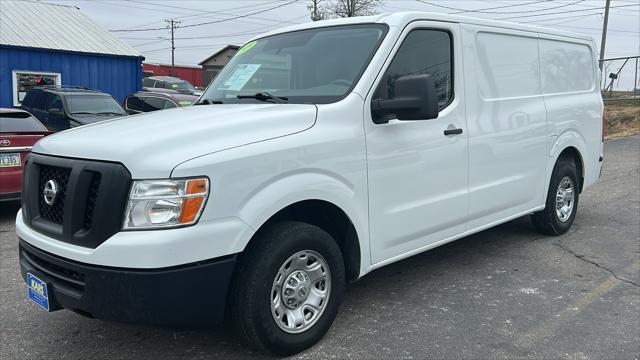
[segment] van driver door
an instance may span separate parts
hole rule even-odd
[[[368,165],[371,263],[379,265],[387,260],[409,255],[425,250],[464,232],[468,208],[468,143],[464,104],[463,78],[460,43],[459,24],[426,21],[412,23],[406,27],[366,98],[365,113],[366,144]],[[390,115],[386,123],[375,124],[371,109],[371,102],[376,99],[389,99],[394,97],[396,80],[401,76],[429,74],[435,81],[439,105],[438,119],[402,121]]]

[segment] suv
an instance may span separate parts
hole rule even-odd
[[[596,47],[591,37],[518,24],[443,14],[411,12],[305,23],[254,39],[240,48],[195,105],[138,115],[136,121],[117,120],[69,131],[38,142],[26,166],[23,206],[16,219],[22,271],[31,299],[49,311],[66,308],[95,318],[177,326],[195,323],[212,327],[227,317],[254,347],[285,355],[300,351],[316,343],[332,326],[348,283],[378,268],[513,219],[532,214],[533,225],[543,234],[558,235],[568,231],[576,217],[581,193],[597,181],[602,164],[602,99],[599,91]]]
[[[135,114],[144,112],[148,112],[179,107],[191,105],[199,98],[197,96],[177,93],[176,94],[155,92],[143,91],[127,96],[125,99],[123,106],[128,114]]]
[[[74,127],[127,115],[118,102],[110,95],[99,91],[81,87],[50,87],[46,86],[34,88],[28,91],[20,107],[34,115],[44,125],[51,131],[59,131]]]
[[[202,94],[202,90],[197,90],[190,82],[175,77],[167,76],[153,76],[144,78],[142,83],[143,87],[149,90],[156,88],[174,90],[181,93],[185,94],[194,95],[198,96]]]

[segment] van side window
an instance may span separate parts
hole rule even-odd
[[[438,97],[439,109],[441,110],[449,104],[453,97],[453,89],[452,76],[453,72],[452,53],[452,40],[450,34],[446,31],[426,29],[414,30],[407,35],[386,72],[376,92],[374,98],[390,99],[395,97],[395,81],[402,76],[410,75],[429,74],[434,80]]]

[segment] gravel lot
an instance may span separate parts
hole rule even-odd
[[[527,216],[375,271],[350,287],[335,325],[319,344],[295,358],[487,358],[638,359],[640,353],[640,136],[606,141],[604,170],[600,182],[582,194],[577,218],[571,231],[560,237],[543,237],[534,232]],[[26,288],[19,275],[16,238],[13,223],[18,204],[1,204],[0,209],[0,359],[48,358],[97,359],[167,359],[250,358],[263,356],[249,351],[228,329],[206,332],[176,331],[91,320],[67,311],[46,314],[26,299]]]

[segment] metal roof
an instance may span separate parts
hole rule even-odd
[[[0,45],[49,49],[77,52],[142,57],[140,52],[118,39],[107,31],[96,24],[75,7],[31,1],[12,1],[0,0]]]

